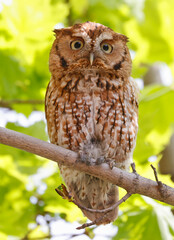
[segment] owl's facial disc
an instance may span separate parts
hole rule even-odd
[[[129,54],[126,46],[127,38],[120,34],[114,32],[110,29],[101,25],[93,24],[92,26],[88,24],[76,25],[75,27],[67,28],[57,31],[56,35],[55,46],[54,51],[52,50],[56,65],[56,69],[58,69],[58,65],[60,65],[62,71],[74,71],[78,72],[89,71],[119,71],[125,67],[126,62],[129,58]],[[49,67],[54,71],[55,67],[53,65]],[[131,66],[131,60],[129,64]]]

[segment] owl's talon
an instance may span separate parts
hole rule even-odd
[[[111,170],[112,170],[114,166],[116,166],[115,160],[110,159],[106,159],[105,161],[109,166]]]
[[[77,163],[82,162],[81,158],[82,157],[78,156],[75,162]]]
[[[97,165],[99,165],[105,162],[105,158],[106,157],[102,156],[98,158],[97,157],[96,164]]]
[[[87,166],[88,166],[92,165],[90,159],[89,158],[85,160],[87,161],[85,162]]]
[[[76,161],[78,162],[85,163],[87,158],[87,155],[83,153],[80,152]]]
[[[85,163],[85,164],[89,166],[92,165],[92,159],[88,157],[90,156],[87,155],[87,153],[82,152],[84,153],[79,153],[79,158],[78,156],[77,162]]]
[[[110,169],[112,170],[114,166],[114,161],[110,161],[109,164]]]

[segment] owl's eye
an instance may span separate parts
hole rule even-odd
[[[70,45],[71,47],[71,49],[76,50],[80,50],[84,45],[83,41],[79,40],[76,40],[72,41]]]
[[[101,49],[106,53],[111,53],[113,49],[112,45],[111,45],[107,43],[101,43]]]

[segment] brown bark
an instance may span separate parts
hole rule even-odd
[[[7,129],[0,127],[0,143],[20,149],[49,159],[53,161],[58,162],[65,165],[77,170],[82,171],[89,174],[108,181],[119,186],[123,188],[128,192],[132,194],[139,194],[147,196],[152,198],[169,204],[174,206],[174,189],[164,184],[159,184],[156,182],[149,179],[143,177],[135,173],[130,173],[114,167],[111,171],[110,167],[106,164],[103,164],[95,166],[88,166],[84,163],[76,162],[77,158],[77,153],[74,152],[55,145],[38,139],[30,136]]]

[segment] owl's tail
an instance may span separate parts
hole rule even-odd
[[[97,209],[99,210],[108,208],[115,204],[118,200],[118,187],[110,183],[84,173],[79,173],[79,176],[76,182],[70,184],[69,189],[76,202],[82,206],[92,209]],[[106,213],[98,213],[87,211],[82,209],[84,215],[92,221],[97,220],[95,219],[101,218],[101,221],[97,225],[110,223],[116,219],[118,214],[118,207],[113,209],[113,210]]]

